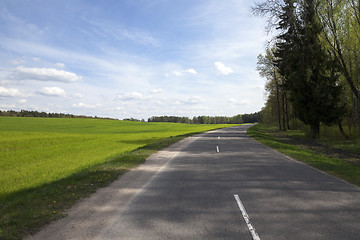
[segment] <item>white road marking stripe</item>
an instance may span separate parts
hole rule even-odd
[[[218,146],[216,146],[217,153],[221,152],[220,151]]]
[[[239,208],[242,213],[244,219],[252,236],[252,239],[255,240],[261,240],[257,233],[256,233],[255,229],[252,225],[250,221],[250,219],[240,199],[238,195],[234,195],[234,197],[237,203]]]

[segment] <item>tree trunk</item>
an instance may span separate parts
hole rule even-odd
[[[339,58],[339,62],[341,66],[341,68],[345,78],[347,81],[350,87],[350,88],[357,99],[359,99],[359,92],[355,85],[353,80],[351,76],[350,75],[349,71],[345,62],[344,58],[343,58],[341,50],[338,50]]]
[[[282,122],[283,130],[286,131],[286,121],[285,106],[285,95],[283,90],[281,95],[282,99]]]
[[[284,98],[285,104],[285,111],[286,119],[287,129],[290,129],[290,125],[289,121],[290,121],[289,119],[288,106],[287,94],[285,92],[285,100]]]
[[[344,131],[342,125],[341,121],[340,119],[338,123],[339,129],[340,131],[343,136],[344,137],[346,138],[344,139],[348,139],[348,137]]]
[[[319,137],[320,129],[320,125],[319,123],[315,123],[310,125],[311,129],[311,138],[315,139]]]
[[[279,130],[282,130],[281,119],[280,105],[279,92],[279,87],[276,76],[276,72],[274,70],[274,76],[276,87],[276,94],[277,106],[278,120]]]
[[[293,129],[296,129],[294,130],[298,129],[297,122],[296,113],[295,115],[295,111],[292,107],[292,113],[293,125]]]

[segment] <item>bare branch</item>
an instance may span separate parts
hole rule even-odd
[[[266,28],[267,33],[269,33],[278,26],[279,18],[282,12],[282,8],[284,4],[283,0],[270,0],[259,3],[255,3],[255,5],[251,10],[254,16],[265,17],[267,17],[267,24],[268,24]]]

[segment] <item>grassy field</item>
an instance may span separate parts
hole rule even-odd
[[[96,119],[66,119],[44,118],[16,118],[0,117],[0,239],[19,239],[26,234],[35,232],[38,228],[50,221],[62,216],[64,210],[81,198],[87,196],[98,188],[107,185],[128,169],[140,164],[152,153],[192,133],[200,132],[232,125],[193,125],[166,123],[146,123]]]
[[[319,139],[315,142],[307,138],[304,132],[296,130],[291,130],[284,132],[278,132],[275,127],[259,124],[248,129],[247,133],[256,140],[289,156],[306,163],[318,169],[345,180],[360,187],[360,170],[359,159],[356,157],[359,152],[359,142],[355,141],[346,141],[339,139],[334,139],[330,140],[327,138]]]

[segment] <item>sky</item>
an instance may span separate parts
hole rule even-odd
[[[265,30],[265,19],[252,16],[251,11],[254,2],[246,0],[53,0],[0,0],[0,110],[31,110],[92,116],[109,117],[119,119],[129,118],[146,119],[152,116],[229,116],[260,111],[264,104],[264,88],[265,80],[261,78],[256,70],[257,56],[264,51],[268,37]]]

